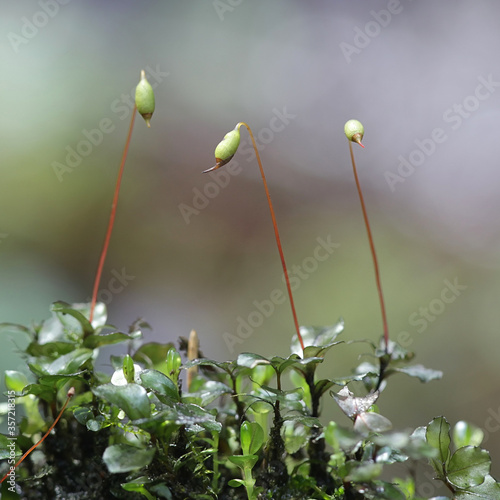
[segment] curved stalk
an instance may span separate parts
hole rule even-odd
[[[130,143],[135,120],[135,117],[137,108],[135,104],[133,110],[127,137],[123,152],[118,175],[114,194],[108,226],[96,273],[93,290],[91,304],[89,321],[92,323],[101,276],[108,249],[115,218],[120,186]]]
[[[381,282],[378,262],[371,230],[366,209],[358,176],[353,151],[352,142],[349,140],[349,147],[354,176],[360,201],[365,224],[367,232],[375,273],[376,282],[380,304],[382,317],[385,346],[385,351],[388,352],[389,335],[387,318]],[[360,141],[354,141],[363,146]]]
[[[248,124],[244,122],[239,122],[234,129],[239,131],[241,126],[245,127],[249,133],[256,156],[260,171],[270,211],[273,226],[277,245],[284,274],[294,323],[296,331],[302,350],[306,349],[301,335],[294,302],[287,268],[282,247],[274,210],[269,191],[264,171],[254,136],[252,131]],[[214,170],[222,166],[232,158],[232,154],[229,158],[221,160],[216,158],[217,162],[215,166],[202,172],[206,173]]]

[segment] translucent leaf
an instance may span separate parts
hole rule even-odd
[[[335,383],[330,380],[326,379],[323,379],[315,383],[315,392],[318,397],[323,395],[327,390],[331,388],[334,384]]]
[[[357,416],[354,425],[354,429],[359,432],[363,434],[367,434],[371,432],[379,433],[387,431],[392,428],[392,423],[385,417],[377,413],[367,412],[363,412]]]
[[[149,484],[150,480],[146,477],[142,476],[126,483],[122,483],[121,486],[125,491],[141,493],[147,500],[155,500],[156,497],[150,494],[145,487],[145,484]],[[162,498],[168,498],[172,499],[170,492],[167,487],[168,492],[171,496],[162,496]]]
[[[108,345],[116,344],[121,342],[133,340],[131,336],[124,333],[118,332],[112,332],[114,333],[102,334],[93,334],[86,337],[83,343],[83,346],[93,349],[101,346]]]
[[[41,357],[56,358],[64,354],[66,354],[74,350],[75,346],[75,342],[63,341],[57,341],[55,342],[49,342],[42,344],[37,342],[33,342],[26,348],[26,353],[31,355],[35,357]]]
[[[387,482],[381,481],[374,481],[374,485],[375,495],[373,498],[377,499],[392,500],[405,500],[407,497],[398,487],[393,484]]]
[[[379,392],[377,391],[364,397],[356,397],[346,386],[337,393],[331,392],[333,397],[343,412],[350,418],[354,420],[356,416],[366,411],[375,403],[379,396]]]
[[[140,373],[140,377],[143,383],[144,387],[153,390],[158,393],[167,396],[175,401],[179,401],[179,394],[178,389],[175,383],[168,377],[162,373],[156,370],[146,370]]]
[[[74,413],[75,418],[80,424],[85,425],[88,420],[95,417],[94,416],[94,415],[90,408],[84,407],[74,408],[73,415]]]
[[[128,354],[124,356],[123,365],[123,374],[127,382],[130,383],[134,382],[135,373],[134,364],[132,359]]]
[[[224,394],[231,394],[232,392],[231,388],[224,383],[210,380],[203,380],[201,385],[197,387],[193,392],[183,393],[182,402],[195,403],[200,406],[205,407],[216,399]],[[255,411],[255,406],[253,405],[251,410]],[[193,383],[191,389],[192,389]]]
[[[324,355],[329,348],[335,344],[335,340],[342,332],[344,328],[344,322],[342,318],[334,325],[321,327],[310,327],[300,326],[300,332],[306,348],[303,354],[300,343],[296,334],[292,337],[291,352],[302,357],[314,357]]]
[[[150,417],[151,412],[150,403],[145,388],[135,383],[131,383],[123,386],[116,386],[112,384],[106,384],[93,388],[92,392],[96,395],[117,406],[123,410],[131,420]]]
[[[450,441],[450,425],[444,417],[436,417],[428,424],[426,432],[426,442],[438,451],[438,459],[431,459],[431,462],[436,471],[442,478],[444,470],[443,467],[448,461],[450,450],[449,451]]]
[[[466,491],[457,491],[455,495],[455,500],[495,500],[500,498],[500,483],[496,482],[494,478],[487,474],[483,483],[477,486],[471,488],[467,488]]]
[[[170,343],[163,344],[161,343],[152,342],[144,344],[137,350],[133,356],[134,361],[141,363],[147,367],[156,369],[162,371],[166,370],[166,363],[167,355],[170,349],[174,348],[174,344]]]
[[[292,415],[284,417],[284,421],[288,421],[302,424],[305,427],[316,427],[321,428],[322,426],[320,421],[318,418],[305,415]]]
[[[281,374],[288,368],[298,365],[302,360],[298,355],[294,354],[285,359],[277,356],[275,356],[270,360],[271,364],[278,374]]]
[[[109,446],[104,450],[103,459],[110,473],[120,473],[133,471],[148,466],[151,462],[155,453],[155,448],[138,448],[123,443]]]
[[[228,456],[228,460],[236,465],[242,469],[247,468],[252,469],[258,460],[258,456],[254,455],[235,455],[231,456]],[[240,480],[235,480],[238,481]]]
[[[88,304],[69,304],[63,301],[59,301],[52,304],[51,311],[55,312],[63,325],[69,322],[62,316],[68,315],[76,320],[82,330],[84,337],[93,333],[94,329],[87,318],[84,314],[88,312]]]
[[[25,374],[21,372],[13,370],[5,370],[5,384],[8,390],[13,390],[17,393],[21,393],[24,387],[28,384],[28,380]]]
[[[266,365],[270,365],[272,363],[268,359],[260,355],[252,353],[241,353],[238,357],[236,362],[238,366],[246,367],[252,369],[257,366],[262,364]]]
[[[387,352],[388,350],[390,357],[391,361],[405,361],[407,362],[414,358],[414,353],[409,351],[405,349],[399,344],[393,341],[389,340]],[[380,343],[375,352],[375,355],[379,358],[386,356],[385,341],[382,336]]]
[[[93,350],[82,348],[78,348],[69,353],[59,357],[47,366],[45,368],[46,373],[50,375],[59,375],[70,374],[78,371],[85,362],[92,358],[93,354]]]
[[[381,448],[381,449],[377,451],[375,460],[377,463],[388,464],[392,464],[398,462],[403,462],[407,460],[408,456],[402,453],[397,450],[395,450],[388,446],[386,446]]]
[[[242,450],[244,455],[255,455],[263,444],[265,439],[264,432],[261,426],[257,422],[253,422],[245,421],[241,426],[240,433]]]
[[[467,423],[463,421],[458,421],[454,428],[452,436],[454,445],[456,449],[466,446],[480,446],[484,436],[484,432],[479,428],[471,424]]]
[[[411,365],[413,366],[401,367],[395,368],[394,371],[406,374],[412,377],[416,377],[422,382],[426,383],[434,380],[441,379],[443,375],[442,371],[429,369],[421,365]]]
[[[177,414],[175,421],[176,424],[184,425],[188,426],[188,431],[190,426],[197,425],[207,430],[211,431],[220,432],[222,425],[215,420],[215,416],[213,414],[197,405],[193,404],[188,404],[176,403],[175,407]]]
[[[285,448],[288,454],[293,454],[300,450],[301,448],[305,446],[308,441],[309,435],[309,430],[305,426],[289,420],[285,420],[283,427],[283,436],[285,444]]]
[[[0,324],[0,333],[15,333],[13,334],[21,333],[25,334],[32,338],[33,334],[32,330],[22,325],[7,322],[3,322],[1,323]]]
[[[143,371],[140,365],[133,363],[132,358],[126,354],[123,358],[122,365],[123,368],[118,369],[112,374],[110,382],[114,385],[125,385],[134,382],[141,385],[141,380],[140,375]],[[128,377],[125,373],[125,370],[128,370]],[[131,363],[131,366],[125,366],[129,363]]]
[[[452,456],[449,462],[447,470],[447,477],[450,482],[459,488],[465,489],[482,484],[490,471],[491,465],[491,460],[488,452],[477,447],[471,446],[467,446],[457,450]]]
[[[166,365],[167,374],[173,374],[177,372],[180,368],[182,361],[181,356],[175,348],[172,348],[167,352]]]
[[[348,469],[348,473],[345,479],[347,481],[360,482],[371,481],[379,477],[382,472],[383,468],[382,464],[373,463],[360,463],[356,461],[350,461],[346,463]]]
[[[234,488],[236,488],[240,486],[244,486],[246,482],[240,479],[231,479],[230,481],[229,479],[228,485]],[[231,460],[231,457],[228,458]]]

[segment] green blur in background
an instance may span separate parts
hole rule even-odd
[[[393,378],[379,401],[380,410],[398,428],[425,425],[436,415],[445,415],[451,423],[464,419],[484,429],[496,476],[500,473],[499,305],[500,289],[500,184],[498,140],[500,85],[498,20],[500,7],[497,2],[365,1],[231,0],[199,1],[4,1],[0,20],[2,112],[0,120],[0,303],[1,321],[24,323],[47,319],[52,301],[89,302],[140,71],[144,69],[155,90],[156,108],[149,130],[138,116],[125,169],[116,222],[101,284],[100,299],[107,303],[110,322],[123,330],[140,316],[154,326],[147,340],[174,341],[196,328],[204,355],[224,361],[244,351],[286,356],[294,329],[288,301],[268,306],[274,290],[286,291],[264,191],[246,131],[233,162],[214,174],[200,173],[214,164],[214,147],[240,120],[248,123],[255,132],[274,203],[285,255],[296,284],[295,299],[300,324],[323,325],[345,318],[345,339],[380,339],[382,327],[373,269],[343,129],[348,118],[359,118],[365,127],[364,146],[355,152],[380,264],[391,338],[417,353],[416,361],[445,373],[442,381],[424,385],[405,377]],[[332,376],[346,374],[366,349],[342,345],[330,352],[321,369]],[[0,355],[1,369],[28,369],[15,353],[27,339],[4,335]],[[331,401],[322,414],[346,426],[350,424]],[[336,244],[324,260],[315,259],[315,250],[322,240]]]

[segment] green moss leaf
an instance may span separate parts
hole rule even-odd
[[[482,484],[490,471],[491,465],[491,460],[488,452],[477,447],[471,446],[467,446],[457,450],[452,456],[447,467],[447,477],[450,482],[459,488],[465,489]]]
[[[450,439],[450,425],[444,417],[436,417],[428,424],[426,432],[426,442],[438,451],[438,457],[430,460],[434,468],[441,478],[443,477],[444,467],[448,461],[450,452],[449,448],[451,440]]]
[[[88,305],[84,304],[69,304],[63,301],[59,301],[52,304],[51,309],[52,312],[56,313],[62,324],[68,324],[71,326],[75,324],[63,316],[67,315],[75,319],[81,329],[85,337],[93,333],[94,329],[85,315],[88,309]]]
[[[120,444],[112,445],[107,447],[103,455],[103,459],[110,473],[119,473],[128,472],[140,469],[149,465],[154,457],[155,452],[155,448],[138,448],[122,443]]]
[[[442,378],[443,374],[441,371],[427,368],[422,365],[412,365],[414,366],[401,367],[395,368],[393,371],[406,374],[412,377],[417,377],[420,381],[425,383]]]
[[[455,495],[455,500],[491,500],[500,498],[500,483],[496,482],[494,478],[487,474],[483,483],[479,485],[474,487],[468,488],[464,491],[457,491]]]
[[[145,388],[135,383],[131,383],[123,386],[116,386],[112,384],[106,384],[93,388],[92,391],[96,396],[100,397],[122,409],[131,420],[150,417],[151,413],[150,402]]]
[[[134,353],[132,357],[134,361],[142,364],[147,368],[155,369],[166,374],[168,373],[167,360],[168,352],[175,348],[172,343],[160,343],[153,342],[144,344]]]
[[[171,379],[164,374],[156,370],[150,370],[146,370],[140,373],[140,377],[145,387],[154,391],[158,394],[167,396],[169,398],[175,401],[179,401],[180,398],[177,386]]]
[[[363,412],[357,416],[354,425],[354,429],[362,434],[367,435],[372,432],[379,433],[389,431],[392,427],[392,423],[385,417],[377,413],[367,412]]]
[[[8,390],[13,390],[17,393],[21,393],[24,387],[28,384],[28,380],[25,374],[21,372],[13,370],[5,370],[5,383]]]
[[[291,350],[294,353],[307,358],[325,355],[327,350],[335,344],[335,339],[344,331],[344,323],[343,319],[340,319],[336,324],[329,326],[316,327],[312,326],[300,326],[300,332],[306,347],[303,353],[301,346],[296,334],[292,337]]]
[[[242,450],[245,455],[255,455],[263,444],[265,439],[264,432],[262,428],[257,422],[253,422],[245,421],[242,425],[240,430],[241,442]]]
[[[63,375],[76,373],[85,362],[92,358],[93,354],[93,350],[84,348],[78,348],[58,358],[46,366],[45,369],[46,374],[51,375]]]
[[[456,449],[461,448],[465,446],[480,446],[481,443],[484,437],[484,432],[479,428],[473,425],[463,421],[459,421],[454,427],[452,437],[454,445]]]
[[[122,342],[129,341],[133,339],[130,335],[120,332],[112,332],[114,333],[102,334],[93,334],[86,337],[82,346],[93,349],[101,346],[108,345],[116,344]]]

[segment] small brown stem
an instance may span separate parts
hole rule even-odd
[[[374,266],[376,280],[382,316],[385,346],[385,351],[388,352],[389,336],[388,325],[383,295],[379,269],[374,243],[371,231],[367,213],[357,172],[353,151],[352,142],[348,141],[355,180],[359,196],[366,228]]]
[[[123,174],[124,167],[126,160],[133,130],[136,112],[137,108],[135,104],[133,110],[127,137],[121,160],[119,171],[114,194],[108,226],[104,242],[99,261],[98,267],[95,278],[91,304],[89,321],[92,323],[100,281],[105,260],[110,240],[115,218],[120,186]]]
[[[244,125],[250,135],[262,178],[270,211],[277,245],[281,261],[288,293],[294,322],[297,334],[302,350],[306,349],[301,335],[295,307],[287,268],[280,239],[278,228],[274,211],[266,179],[254,136],[250,127],[244,121],[237,124],[237,128]]]
[[[57,423],[61,417],[67,406],[70,400],[75,394],[75,390],[72,386],[67,394],[67,398],[59,414],[47,431],[41,439],[35,444],[26,452],[24,454],[14,466],[14,469],[18,467],[31,452],[43,442],[50,433]],[[0,480],[0,484],[11,474],[14,472],[11,470]]]

